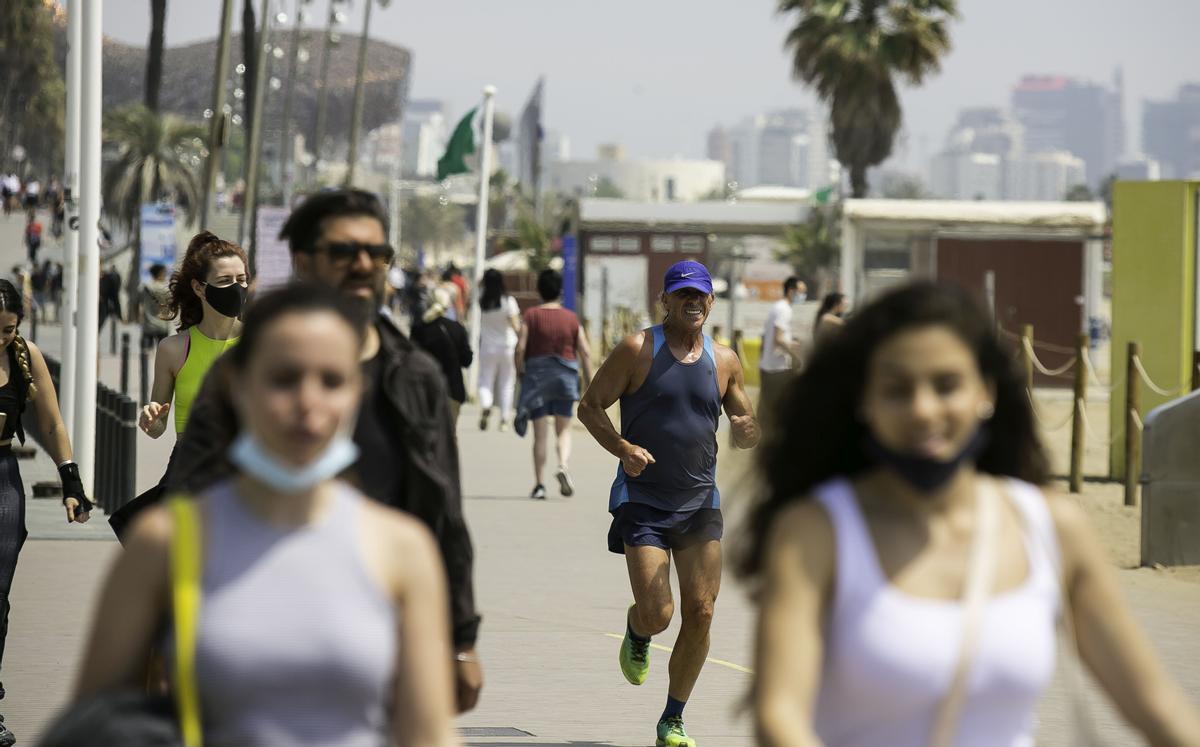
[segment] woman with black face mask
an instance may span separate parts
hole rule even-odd
[[[750,512],[739,572],[753,583],[760,607],[753,701],[760,743],[769,747],[852,746],[945,747],[954,744],[1007,747],[1034,743],[1034,711],[1055,670],[1057,621],[1071,622],[1081,657],[1125,716],[1155,745],[1200,745],[1200,718],[1161,665],[1123,600],[1112,569],[1078,504],[1039,488],[1048,478],[1047,460],[1037,437],[1031,406],[1014,362],[998,341],[987,313],[963,290],[917,283],[894,290],[858,311],[837,334],[819,344],[808,366],[782,398],[779,429],[759,454],[767,485]]]
[[[167,337],[159,344],[154,363],[154,379],[150,402],[143,407],[139,419],[139,427],[152,438],[159,439],[166,432],[168,415],[173,413],[176,434],[183,433],[192,403],[208,370],[216,359],[237,343],[241,330],[241,313],[247,298],[249,283],[247,258],[242,248],[204,230],[193,238],[179,267],[172,276],[169,285],[168,319],[178,318],[178,333]],[[134,514],[161,496],[161,488],[156,486],[115,513],[109,521],[119,537]]]

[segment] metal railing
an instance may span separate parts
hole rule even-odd
[[[101,384],[97,384],[95,473],[92,500],[109,515],[135,497],[136,483],[138,403],[124,394]],[[32,408],[27,408],[23,420],[27,433],[45,449],[44,439],[39,430]],[[56,390],[60,387],[61,363],[47,355],[46,363]],[[128,354],[123,356],[123,369],[128,367]],[[123,349],[128,352],[128,334]]]

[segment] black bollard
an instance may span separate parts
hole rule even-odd
[[[117,500],[117,509],[135,497],[136,489],[136,474],[137,424],[138,408],[137,404],[127,396],[122,396],[119,403],[119,416],[121,435],[120,445],[121,453],[118,462],[121,469],[121,477]]]
[[[120,386],[120,391],[123,396],[128,396],[129,390],[130,341],[130,334],[127,332],[121,334]]]
[[[139,363],[140,367],[140,392],[141,396],[139,404],[144,405],[149,402],[149,349],[143,340],[143,344],[140,347]]]
[[[117,353],[117,337],[118,315],[114,314],[110,314],[111,323],[110,334],[110,354],[115,357]]]

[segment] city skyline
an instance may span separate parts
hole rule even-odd
[[[599,6],[538,0],[516,0],[503,6],[446,0],[415,9],[411,4],[395,3],[373,15],[372,36],[410,48],[415,56],[412,98],[441,99],[452,118],[471,107],[485,82],[498,86],[498,110],[517,117],[539,75],[546,74],[545,124],[570,136],[579,157],[591,156],[600,144],[617,141],[638,157],[704,157],[708,130],[765,109],[806,108],[815,101],[811,93],[792,81],[783,39],[793,20],[775,13],[773,2],[709,0],[698,16],[696,3],[670,0],[649,4],[618,0]],[[1200,27],[1200,3],[1165,0],[1150,3],[1151,10],[1115,1],[1061,0],[1053,4],[1024,0],[1002,3],[962,0],[961,19],[950,26],[954,47],[939,72],[920,89],[902,88],[906,135],[888,166],[921,173],[963,107],[1005,105],[1016,82],[1025,74],[1060,74],[1098,82],[1109,82],[1116,66],[1125,68],[1127,137],[1130,150],[1141,142],[1141,101],[1168,99],[1190,78],[1188,68],[1177,63],[1191,52],[1190,29]],[[220,4],[172,3],[167,12],[167,45],[172,46],[215,36]],[[146,0],[110,0],[105,5],[104,32],[122,42],[145,46],[149,23]],[[342,35],[353,39],[361,25],[361,3],[354,3]],[[324,2],[310,4],[312,16],[324,18]],[[685,12],[692,20],[682,34],[678,20]],[[464,64],[469,55],[482,61],[478,65]],[[233,27],[240,27],[240,6]]]

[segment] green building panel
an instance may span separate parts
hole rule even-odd
[[[1125,476],[1125,415],[1127,352],[1129,342],[1140,342],[1143,366],[1158,386],[1170,389],[1190,387],[1195,337],[1196,250],[1197,197],[1200,192],[1200,182],[1190,181],[1116,182],[1113,196],[1112,281],[1112,324],[1111,373],[1113,389],[1110,411],[1110,433],[1117,437],[1110,449],[1110,473],[1115,480]],[[1141,384],[1141,416],[1172,398],[1159,395]]]

